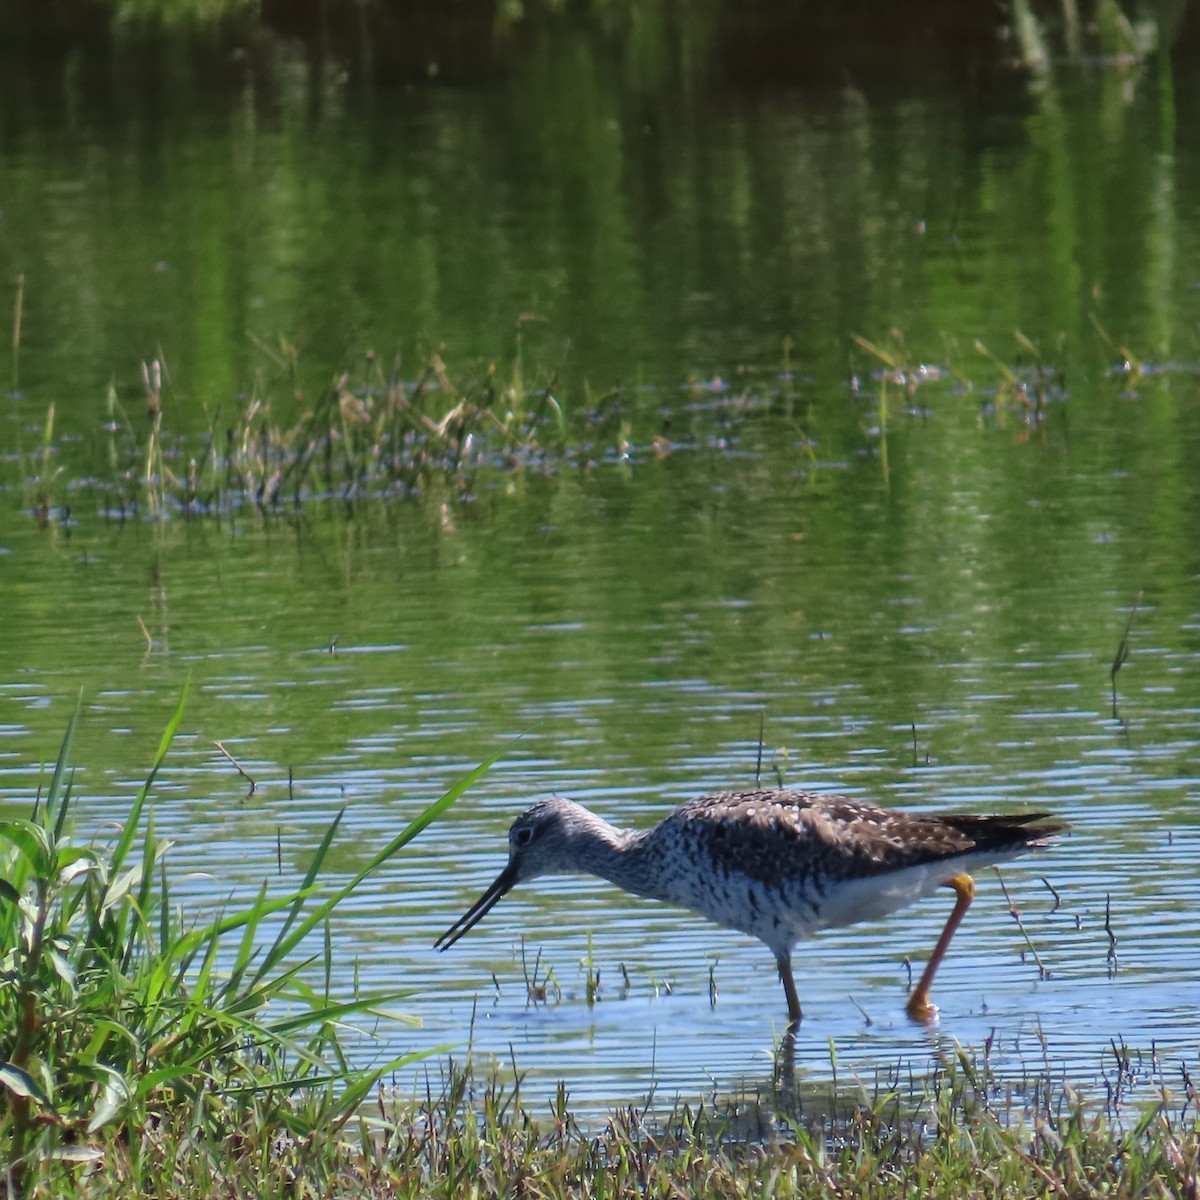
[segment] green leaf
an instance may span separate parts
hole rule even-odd
[[[40,880],[48,880],[51,874],[51,866],[53,859],[50,836],[47,830],[33,822],[21,819],[0,821],[0,837],[10,842],[29,863]]]
[[[9,1062],[2,1062],[0,1066],[0,1083],[7,1087],[10,1091],[19,1097],[33,1099],[40,1105],[48,1108],[51,1104],[49,1097],[31,1074]]]
[[[159,844],[154,837],[154,812],[152,807],[147,818],[145,835],[143,841],[142,859],[143,875],[137,898],[137,911],[144,914],[148,909],[154,878],[154,872],[159,853],[165,852],[166,844]]]
[[[93,1070],[103,1075],[104,1081],[99,1100],[90,1117],[86,1129],[90,1135],[113,1119],[124,1109],[132,1098],[133,1092],[124,1076],[115,1070],[98,1064]]]
[[[98,870],[98,865],[93,854],[89,850],[78,847],[71,847],[60,851],[57,858],[57,870],[60,884],[67,885],[80,876]]]
[[[164,956],[165,960],[177,961],[187,958],[209,942],[225,933],[242,927],[249,920],[273,914],[291,905],[295,897],[291,895],[267,903],[253,913],[240,913],[218,919],[208,925],[191,931],[181,937],[169,947],[169,953]],[[310,895],[323,890],[321,886],[305,889],[304,895]]]
[[[452,1047],[448,1045],[410,1053],[392,1060],[377,1069],[357,1076],[352,1084],[338,1096],[338,1107],[344,1115],[353,1113],[364,1098],[373,1091],[379,1079],[385,1075],[408,1066],[432,1056],[448,1052]]]
[[[110,1042],[118,1043],[110,1052],[110,1057],[126,1053],[137,1054],[140,1050],[138,1038],[127,1027],[106,1016],[97,1018],[93,1033],[87,1044],[79,1053],[79,1062],[86,1065],[94,1063],[99,1055]]]
[[[186,1079],[193,1074],[204,1055],[202,1054],[182,1063],[145,1072],[137,1081],[138,1094],[143,1096],[148,1095],[164,1084],[175,1083]]]
[[[344,805],[338,812],[326,830],[318,847],[315,852],[295,900],[274,941],[254,978],[256,983],[270,970],[278,959],[278,953],[287,935],[303,908],[302,893],[314,884],[316,877],[332,843],[335,833],[346,812]]]
[[[246,911],[247,919],[235,961],[230,971],[229,991],[236,992],[242,978],[251,963],[255,950],[255,939],[266,899],[267,881],[264,879],[257,897],[252,906]]]
[[[98,1145],[75,1145],[63,1146],[59,1145],[53,1148],[48,1156],[55,1161],[81,1165],[100,1163],[104,1158],[104,1150]]]
[[[73,992],[77,986],[77,978],[76,973],[62,953],[46,946],[45,953],[57,975],[64,981]]]
[[[142,878],[142,866],[138,864],[127,871],[108,888],[99,909],[102,914],[110,910],[132,891],[133,886]]]

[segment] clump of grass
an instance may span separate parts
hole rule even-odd
[[[512,363],[453,373],[438,349],[412,364],[367,353],[314,394],[302,382],[298,353],[291,344],[258,344],[270,363],[236,405],[205,406],[207,428],[197,435],[180,428],[183,405],[162,352],[141,363],[138,381],[125,390],[110,382],[104,400],[103,438],[83,441],[95,455],[86,465],[63,466],[51,408],[40,454],[19,457],[27,508],[44,521],[68,515],[46,483],[68,470],[74,496],[96,495],[102,515],[115,519],[236,518],[242,513],[284,513],[315,503],[335,503],[349,511],[362,501],[422,498],[452,502],[475,499],[488,486],[519,473],[545,474],[668,457],[679,450],[735,447],[744,421],[777,408],[790,413],[796,402],[791,374],[781,385],[775,373],[740,369],[737,387],[719,378],[691,380],[686,388],[617,387],[596,392],[583,380],[572,405],[560,400],[556,373],[529,369],[519,339]],[[805,439],[806,455],[813,465],[811,442]]]
[[[581,960],[580,965],[585,977],[585,997],[589,1008],[593,1007],[599,998],[600,994],[601,972],[595,962],[593,952],[593,941],[590,929],[587,938],[587,949],[586,954]]]
[[[372,352],[352,371],[344,372],[291,424],[275,419],[271,384],[259,384],[228,422],[215,410],[198,454],[179,451],[169,455],[162,392],[163,365],[160,359],[142,367],[148,422],[128,413],[109,389],[110,469],[114,476],[110,509],[120,515],[232,515],[242,508],[274,509],[318,498],[352,502],[379,495],[410,496],[436,490],[460,497],[472,494],[479,470],[556,462],[567,453],[565,417],[550,385],[534,391],[527,387],[519,354],[506,380],[493,364],[477,379],[453,381],[439,353],[427,355],[413,379],[406,379],[399,357],[386,367]],[[289,408],[299,392],[296,351],[284,344],[277,350],[266,346],[281,381],[288,385]]]
[[[161,1146],[196,1149],[208,1170],[220,1171],[226,1155],[265,1155],[278,1143],[298,1147],[317,1137],[336,1138],[381,1076],[409,1058],[366,1072],[350,1068],[337,1038],[340,1024],[360,1014],[385,1015],[404,992],[336,998],[305,980],[315,964],[307,943],[339,902],[450,805],[487,766],[480,767],[429,807],[346,884],[323,886],[319,877],[342,816],[332,820],[299,887],[271,896],[266,882],[247,906],[190,926],[175,904],[164,859],[169,845],[155,837],[150,792],[183,715],[183,697],[160,742],[151,770],[113,842],[82,842],[72,834],[71,750],[80,710],[72,716],[45,795],[38,795],[29,818],[0,821],[0,1195],[60,1194],[79,1172],[102,1164],[113,1180],[147,1181],[143,1169]],[[330,947],[326,938],[324,979],[330,978]]]
[[[562,996],[561,990],[554,976],[553,969],[549,969],[539,977],[542,961],[542,950],[538,948],[532,968],[528,965],[525,940],[521,938],[520,951],[522,969],[526,990],[527,1002],[532,1005],[561,1002]]]
[[[785,343],[783,370],[739,366],[733,383],[719,377],[694,378],[677,387],[618,387],[597,393],[584,380],[571,400],[561,400],[555,373],[534,386],[519,340],[512,363],[464,373],[450,371],[439,350],[427,353],[414,365],[368,353],[313,395],[303,383],[295,347],[259,345],[272,363],[235,407],[205,408],[208,428],[196,436],[179,429],[181,406],[162,353],[141,365],[137,404],[123,405],[116,385],[107,388],[105,439],[80,442],[102,452],[80,470],[63,467],[53,405],[48,408],[39,450],[17,454],[25,509],[46,525],[71,523],[64,496],[97,496],[102,514],[111,518],[212,518],[233,521],[242,513],[290,513],[312,504],[335,504],[351,515],[363,501],[421,499],[444,503],[471,501],[515,475],[587,471],[599,464],[645,464],[688,451],[726,453],[745,444],[745,430],[753,421],[783,419],[805,459],[799,473],[815,487],[819,478],[812,401],[799,417],[796,378]],[[1064,411],[1068,396],[1064,340],[1044,345],[1018,330],[1008,358],[974,339],[971,357],[959,356],[954,339],[947,337],[941,363],[916,357],[899,330],[876,342],[855,335],[849,387],[863,407],[861,431],[889,483],[889,438],[899,419],[931,417],[935,398],[974,398],[980,427],[1011,429],[1022,443],[1045,435],[1051,414]],[[1122,358],[1121,378],[1129,385],[1144,373],[1161,373],[1169,367],[1141,364],[1115,343]]]
[[[364,1135],[358,1142],[292,1134],[250,1121],[216,1144],[188,1126],[180,1110],[167,1110],[159,1126],[139,1134],[137,1151],[109,1142],[103,1164],[88,1180],[88,1196],[126,1195],[133,1186],[164,1199],[209,1195],[371,1198],[504,1198],[529,1195],[550,1200],[600,1196],[617,1200],[686,1196],[704,1200],[743,1200],[763,1196],[802,1200],[994,1197],[1195,1197],[1200,1141],[1194,1118],[1174,1111],[1166,1092],[1130,1125],[1118,1125],[1067,1092],[1026,1112],[994,1103],[993,1083],[962,1053],[909,1102],[893,1091],[798,1095],[796,1091],[654,1111],[649,1105],[622,1107],[597,1124],[576,1119],[562,1083],[538,1115],[524,1101],[521,1077],[505,1086],[494,1075],[480,1082],[467,1070],[453,1070],[422,1100],[398,1102],[381,1088],[359,1109]]]
[[[747,1100],[682,1105],[657,1114],[647,1106],[621,1108],[596,1129],[571,1117],[565,1086],[560,1086],[545,1117],[535,1117],[522,1103],[520,1078],[507,1090],[492,1078],[478,1088],[467,1072],[452,1072],[440,1094],[392,1113],[382,1107],[364,1176],[373,1180],[369,1195],[456,1196],[467,1187],[473,1196],[682,1196],[739,1200],[754,1196],[830,1198],[919,1196],[950,1200],[965,1196],[1195,1196],[1200,1144],[1194,1118],[1174,1111],[1166,1091],[1130,1125],[1119,1125],[1062,1088],[1040,1090],[1042,1104],[1030,1111],[1010,1103],[985,1067],[960,1051],[911,1098],[894,1089],[823,1094],[790,1089]]]
[[[1061,339],[1054,357],[1046,355],[1040,346],[1017,329],[1013,335],[1022,359],[1011,367],[1002,361],[977,339],[973,344],[976,351],[996,369],[999,375],[999,385],[984,392],[986,398],[980,420],[990,417],[1002,426],[1013,417],[1024,429],[1040,429],[1045,422],[1048,405],[1064,403],[1068,395],[1065,364],[1065,352]]]
[[[886,474],[886,436],[892,395],[902,397],[908,412],[924,416],[926,410],[917,405],[918,393],[950,381],[963,393],[979,395],[981,424],[992,423],[1002,428],[1015,423],[1024,439],[1044,426],[1049,406],[1064,404],[1068,396],[1065,347],[1060,337],[1053,354],[1047,354],[1037,342],[1015,329],[1016,359],[1010,364],[991,351],[980,339],[973,340],[974,351],[994,370],[995,378],[977,380],[964,372],[962,365],[944,365],[914,360],[900,331],[893,331],[883,346],[856,335],[852,341],[879,365],[869,375],[878,388],[878,408],[874,432],[880,441],[880,453]],[[856,375],[851,382],[855,391],[865,390]]]

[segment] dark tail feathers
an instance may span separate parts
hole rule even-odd
[[[1068,823],[1050,819],[1050,814],[1042,812],[1012,815],[984,816],[946,816],[940,819],[974,842],[978,849],[983,851],[1000,850],[1022,847],[1037,848],[1049,845],[1052,837],[1069,829]]]

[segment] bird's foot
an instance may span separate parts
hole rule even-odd
[[[907,1015],[912,1021],[928,1024],[937,1020],[939,1012],[938,1006],[932,1003],[927,993],[917,990],[911,995],[906,1006]]]

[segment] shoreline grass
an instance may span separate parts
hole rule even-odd
[[[420,1058],[410,1054],[370,1068],[353,1064],[340,1036],[355,1016],[391,1022],[404,991],[339,999],[311,980],[330,977],[331,943],[313,953],[333,909],[443,812],[492,764],[485,762],[432,804],[345,883],[322,884],[322,866],[341,819],[334,817],[300,885],[276,896],[267,889],[216,917],[186,919],[172,899],[167,846],[155,837],[151,793],[184,711],[186,687],[126,822],[108,842],[88,842],[72,834],[71,752],[79,709],[68,726],[56,764],[28,819],[0,821],[0,1197],[11,1200],[142,1195],[162,1197],[540,1197],[842,1198],[1081,1197],[1200,1197],[1200,1096],[1185,1063],[1173,1088],[1153,1056],[1147,1083],[1132,1055],[1113,1048],[1118,1076],[1098,1106],[1046,1072],[1015,1087],[993,1074],[987,1058],[961,1051],[920,1081],[881,1076],[869,1090],[839,1077],[831,1046],[831,1084],[797,1086],[785,1070],[765,1093],[655,1111],[651,1101],[614,1110],[598,1125],[573,1115],[566,1083],[552,1097],[530,1096],[519,1073],[512,1084],[449,1066],[421,1099],[395,1095],[388,1076]]]
[[[300,1119],[285,1125],[266,1108],[246,1109],[240,1123],[197,1131],[182,1108],[165,1110],[127,1140],[108,1138],[99,1157],[84,1168],[58,1161],[29,1193],[30,1200],[63,1196],[104,1198],[136,1192],[161,1197],[337,1197],[353,1200],[405,1198],[599,1198],[692,1197],[701,1200],[748,1200],[752,1197],[885,1200],[906,1197],[960,1200],[965,1197],[1196,1197],[1200,1141],[1193,1100],[1164,1093],[1130,1124],[1116,1123],[1072,1093],[1045,1094],[1034,1110],[984,1104],[978,1075],[952,1067],[915,1098],[884,1095],[816,1108],[810,1116],[790,1114],[785,1094],[739,1107],[677,1105],[659,1117],[633,1106],[617,1108],[597,1128],[584,1127],[572,1116],[567,1088],[561,1084],[541,1116],[527,1106],[520,1087],[474,1078],[469,1069],[452,1071],[422,1100],[395,1101],[381,1084],[346,1117],[323,1118],[303,1101],[292,1102]]]
[[[409,994],[403,989],[342,998],[332,994],[328,918],[365,878],[397,854],[489,768],[490,759],[438,798],[345,882],[325,883],[321,872],[344,814],[337,813],[317,846],[301,885],[272,892],[269,879],[248,902],[232,902],[217,917],[187,915],[174,898],[166,864],[171,845],[155,836],[151,790],[184,714],[186,685],[146,779],[114,839],[89,841],[75,836],[72,826],[72,748],[82,704],[74,710],[44,795],[40,786],[29,818],[0,820],[0,1196],[21,1199],[69,1168],[88,1169],[119,1150],[134,1162],[174,1120],[211,1150],[238,1131],[306,1138],[336,1134],[383,1075],[426,1056],[408,1053],[367,1071],[351,1066],[340,1039],[347,1024],[358,1017],[397,1020],[392,1008]]]

